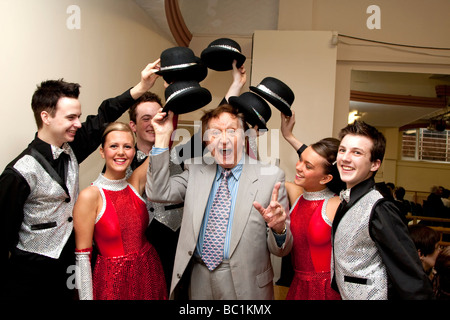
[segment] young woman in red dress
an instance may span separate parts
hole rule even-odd
[[[330,267],[332,249],[331,245],[331,227],[335,212],[341,200],[336,196],[344,185],[340,179],[335,163],[340,140],[332,138],[325,138],[307,147],[297,140],[292,134],[292,129],[295,122],[295,113],[289,118],[283,115],[281,129],[284,137],[297,150],[299,157],[296,167],[295,185],[286,183],[286,187],[291,201],[290,226],[294,241],[291,253],[292,264],[294,271],[294,275],[286,299],[291,300],[340,300],[339,294],[330,287],[331,280]]]
[[[100,152],[106,163],[106,171],[100,175],[92,185],[81,192],[75,205],[73,214],[76,244],[76,252],[77,266],[76,273],[80,299],[111,300],[159,300],[167,298],[167,291],[162,267],[158,254],[152,245],[146,240],[145,231],[149,224],[149,215],[142,195],[145,187],[148,159],[127,178],[128,168],[134,158],[135,150],[134,134],[128,124],[116,122],[109,125],[104,131]],[[98,251],[94,271],[91,276],[90,255],[94,241]]]

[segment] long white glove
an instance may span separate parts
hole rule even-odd
[[[80,300],[93,300],[93,294],[92,273],[91,268],[90,255],[92,251],[92,248],[85,250],[75,250],[76,260],[76,272],[75,279],[76,287],[78,290]]]

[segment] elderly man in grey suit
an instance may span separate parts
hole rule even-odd
[[[230,105],[224,104],[202,116],[202,124],[208,148],[215,161],[206,161],[206,157],[193,159],[180,175],[169,176],[169,155],[168,146],[173,128],[171,119],[172,114],[159,113],[153,120],[156,135],[154,148],[151,155],[146,188],[146,193],[153,201],[166,202],[184,202],[184,211],[179,240],[177,247],[170,293],[170,299],[178,299],[177,290],[180,285],[180,279],[189,278],[189,298],[194,300],[229,299],[273,299],[273,271],[271,263],[270,254],[281,256],[288,254],[292,246],[292,236],[289,228],[288,203],[284,183],[284,172],[277,167],[265,165],[247,156],[244,151],[245,140],[243,115]]]

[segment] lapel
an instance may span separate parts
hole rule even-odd
[[[236,247],[240,240],[248,219],[253,208],[253,203],[256,197],[257,191],[255,184],[258,179],[258,175],[255,170],[260,167],[257,165],[249,164],[248,156],[245,153],[245,157],[239,184],[235,206],[232,229],[230,244],[230,249],[229,256],[231,257]]]
[[[195,195],[197,199],[194,199],[192,223],[193,223],[193,228],[195,239],[198,239],[199,233],[203,219],[206,207],[216,173],[217,167],[215,163],[208,165],[202,166],[199,171],[199,176],[193,175],[195,177],[193,186],[196,190]]]

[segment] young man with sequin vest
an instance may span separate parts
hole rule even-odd
[[[332,235],[333,255],[331,263],[332,279],[332,287],[341,294],[342,299],[347,300],[428,299],[432,298],[432,288],[419,260],[415,246],[409,235],[406,225],[402,222],[398,209],[394,203],[384,198],[375,188],[374,177],[381,164],[385,153],[386,139],[377,129],[363,122],[356,121],[341,130],[339,137],[341,141],[337,157],[337,165],[342,181],[346,183],[347,189],[341,192],[341,203],[337,210],[332,226]]]
[[[159,68],[159,59],[148,65],[141,73],[141,81],[135,86],[117,97],[108,99],[102,102],[96,116],[87,116],[85,123],[80,123],[81,107],[78,97],[80,85],[59,80],[44,81],[39,85],[32,98],[32,107],[38,129],[34,139],[25,150],[8,165],[0,177],[0,211],[1,257],[0,264],[3,278],[1,282],[1,290],[6,299],[13,300],[21,299],[56,300],[72,299],[75,292],[69,282],[70,272],[69,267],[75,265],[72,209],[79,193],[79,164],[98,148],[105,125],[118,119],[138,98],[152,87],[158,77],[155,73]]]

